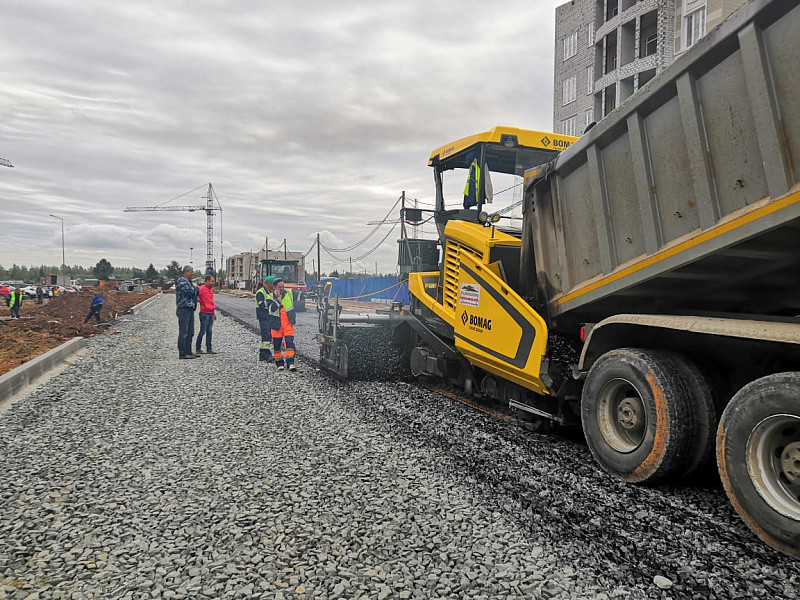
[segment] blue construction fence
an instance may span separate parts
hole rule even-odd
[[[369,277],[340,279],[323,277],[321,281],[323,287],[329,280],[332,284],[331,297],[338,295],[340,299],[345,299],[363,302],[388,303],[395,302],[401,302],[405,305],[409,305],[408,282],[400,282],[399,276],[381,276],[379,277]],[[310,286],[317,282],[306,282]]]

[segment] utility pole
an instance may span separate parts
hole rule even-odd
[[[57,216],[52,214],[50,214],[51,217],[61,220],[62,246],[62,264],[61,269],[62,275],[65,275],[65,268],[66,264],[65,259],[65,255],[64,232],[64,222],[63,218]]]
[[[316,263],[315,259],[312,259],[312,263],[313,271],[317,279],[318,282],[319,280],[319,276],[316,270]]]
[[[349,257],[349,266],[350,264],[349,271],[352,276],[353,271],[352,268],[352,257]]]
[[[378,275],[378,264],[376,260],[375,265],[375,272],[376,278]]]
[[[319,269],[317,279],[318,283],[321,279],[321,265],[320,242],[320,235],[318,231],[316,240],[317,248],[317,264]]]
[[[284,258],[285,260],[288,259],[288,255],[287,242],[285,237],[283,242],[284,250]]]

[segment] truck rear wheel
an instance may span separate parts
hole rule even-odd
[[[717,432],[717,464],[726,492],[736,510],[751,530],[772,547],[788,555],[800,558],[800,400],[800,372],[790,372],[767,376],[750,383],[734,395],[723,413]]]
[[[593,456],[606,471],[623,480],[636,483],[653,482],[670,474],[684,463],[692,431],[687,387],[671,356],[662,353],[632,348],[612,350],[601,356],[590,369],[583,388],[581,407],[583,430]]]
[[[689,407],[691,414],[692,431],[689,436],[689,446],[681,470],[681,475],[687,477],[695,474],[712,465],[714,459],[717,423],[717,412],[714,395],[710,384],[704,373],[689,359],[677,354],[671,356],[676,368],[683,377],[689,396]]]

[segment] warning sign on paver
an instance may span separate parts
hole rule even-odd
[[[476,284],[460,284],[459,304],[472,307],[479,307],[480,301],[480,293],[481,287]]]

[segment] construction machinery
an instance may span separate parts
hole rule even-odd
[[[428,242],[442,251],[438,269],[408,272],[410,306],[368,316],[343,314],[336,298],[320,303],[320,361],[326,369],[345,376],[359,348],[347,343],[349,329],[373,327],[391,340],[413,375],[460,385],[464,395],[503,404],[536,422],[581,426],[594,458],[610,475],[639,484],[704,473],[715,462],[730,501],[752,531],[779,551],[800,558],[800,229],[800,73],[800,0],[755,0],[747,4],[579,139],[500,128],[446,145],[432,153],[439,238]],[[446,208],[441,175],[449,169],[470,169],[475,161],[485,171],[524,174],[523,230],[511,232],[485,207],[485,189],[474,207]]]
[[[305,304],[308,288],[304,280],[305,276],[303,265],[301,260],[289,258],[286,252],[284,258],[269,258],[260,260],[260,271],[261,275],[260,279],[271,275],[278,279],[283,279],[285,288],[292,290],[295,304],[295,310],[299,312],[305,312],[306,308]]]
[[[206,263],[204,275],[215,275],[215,266],[213,245],[214,239],[213,227],[214,221],[214,213],[222,210],[211,183],[208,183],[206,196],[202,197],[206,202],[205,206],[199,205],[184,206],[168,205],[165,203],[156,206],[146,207],[136,206],[126,207],[124,212],[187,212],[204,211],[206,214],[206,240],[207,244],[206,251]],[[168,201],[172,201],[197,191],[199,187]],[[222,256],[219,261],[222,262]]]

